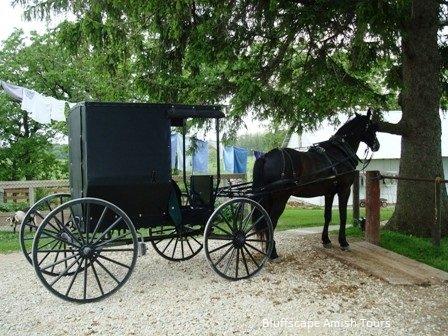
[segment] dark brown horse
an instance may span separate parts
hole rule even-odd
[[[297,151],[289,148],[271,150],[255,162],[253,173],[253,190],[273,190],[259,201],[269,214],[275,229],[279,218],[283,212],[290,196],[307,197],[325,196],[325,222],[322,234],[322,242],[325,247],[331,247],[331,242],[328,236],[328,227],[331,220],[333,199],[337,193],[339,200],[339,212],[340,216],[339,241],[340,247],[344,250],[350,249],[346,237],[345,231],[347,215],[347,204],[357,165],[360,161],[356,154],[360,143],[363,142],[374,151],[379,150],[379,143],[376,136],[377,126],[371,119],[370,109],[366,116],[357,114],[340,128],[329,140],[315,144],[306,152]],[[274,246],[271,256],[272,260],[278,257],[274,241]]]

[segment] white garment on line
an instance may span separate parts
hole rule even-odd
[[[21,108],[29,113],[30,118],[40,123],[46,124],[51,123],[51,120],[60,121],[65,121],[65,115],[66,101],[56,99],[52,97],[42,95],[35,91],[8,83],[0,80],[0,89],[2,89],[15,100],[21,102]],[[74,103],[68,103],[70,108],[77,104]]]
[[[1,85],[1,86],[7,94],[9,94],[14,100],[18,101],[22,100],[23,95],[23,91],[24,89],[22,87],[14,85],[4,81],[0,81]]]
[[[58,100],[52,97],[46,97],[46,98],[50,103],[51,107],[51,111],[50,116],[51,114],[51,119],[57,121],[65,121],[65,110],[66,102],[64,101]]]

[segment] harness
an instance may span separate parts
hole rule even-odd
[[[363,163],[363,161],[358,157],[356,153],[342,137],[333,137],[328,140],[317,143],[310,147],[309,151],[314,152],[323,157],[328,164],[329,165],[309,175],[313,176],[329,170],[331,170],[334,176],[339,176],[338,166],[348,162],[354,170],[358,163]],[[293,176],[293,180],[297,180],[298,173],[293,163],[290,153],[284,148],[279,148],[282,158],[283,167],[281,173],[281,179],[285,179],[287,168],[287,160],[289,163]],[[323,145],[325,144],[330,144],[341,151],[345,158],[341,160],[335,160],[327,151]],[[363,169],[370,163],[370,160],[364,164]],[[302,179],[305,176],[301,176]]]

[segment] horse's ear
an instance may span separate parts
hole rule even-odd
[[[368,108],[367,113],[367,117],[370,119],[372,115],[372,111],[371,108]]]

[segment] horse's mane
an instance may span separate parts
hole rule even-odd
[[[341,126],[336,132],[334,136],[339,136],[346,135],[355,128],[360,123],[361,119],[359,115],[355,115],[355,117],[350,119]]]

